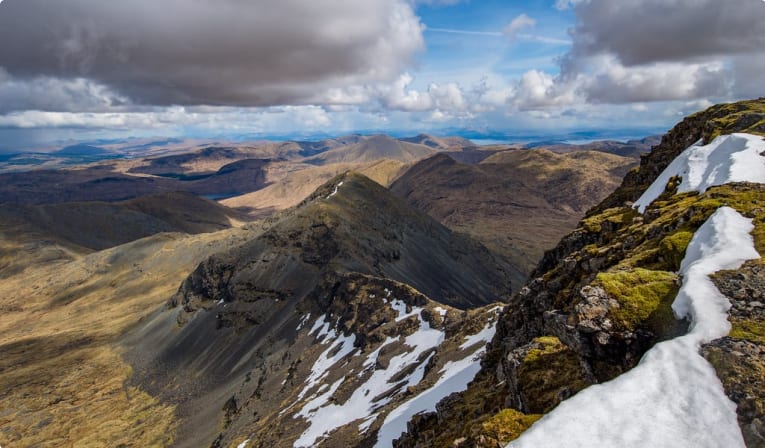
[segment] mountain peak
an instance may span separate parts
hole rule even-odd
[[[368,403],[364,416],[375,429],[387,424],[399,428],[409,418],[386,423],[376,413],[381,407],[406,402],[409,388],[434,386],[448,362],[460,358],[464,369],[476,369],[471,360],[494,331],[485,324],[494,320],[499,307],[491,305],[509,296],[508,264],[474,241],[453,232],[425,214],[410,207],[381,186],[357,172],[346,172],[323,184],[307,200],[271,219],[262,231],[254,230],[249,241],[206,259],[189,275],[161,313],[136,332],[138,360],[149,371],[164,365],[162,372],[172,372],[174,389],[162,391],[185,406],[227,407],[217,390],[237,391],[222,428],[226,429],[235,421],[255,426],[250,410],[271,414],[270,421],[287,431],[298,446],[308,446],[326,435],[321,428],[344,426],[363,416],[353,413],[343,414],[343,420],[315,417],[324,414],[309,406],[327,390],[347,390],[336,403],[356,410],[357,403]],[[212,437],[222,426],[196,415],[188,421],[183,437]],[[268,390],[251,389],[250,374],[268,385]],[[310,423],[304,434],[296,433],[295,419]],[[197,390],[197,376],[204,377],[209,389]],[[347,436],[355,440],[373,435],[356,432]],[[269,440],[274,435],[265,430],[261,440]],[[251,409],[243,397],[258,405]],[[184,391],[195,390],[190,398]],[[285,402],[293,404],[282,410]]]

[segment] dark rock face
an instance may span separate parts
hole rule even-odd
[[[675,320],[670,307],[679,283],[676,273],[692,234],[719,206],[728,205],[755,221],[755,245],[761,253],[765,250],[764,232],[765,186],[757,184],[733,184],[710,189],[704,194],[675,194],[673,184],[642,216],[629,207],[680,152],[703,137],[707,141],[722,133],[749,132],[765,134],[765,99],[715,107],[687,118],[666,135],[653,151],[642,158],[640,168],[629,173],[619,189],[588,213],[577,229],[544,255],[529,281],[510,301],[502,315],[478,376],[468,389],[438,406],[436,414],[413,421],[397,446],[482,446],[488,424],[511,410],[529,418],[548,411],[571,394],[587,385],[611,379],[633,367],[647,350],[657,342],[684,333],[687,323]],[[734,273],[721,273],[714,279],[722,292],[733,299],[731,336],[706,346],[705,355],[714,363],[730,397],[739,405],[739,419],[748,444],[762,446],[763,372],[763,279],[760,262],[755,262]],[[504,435],[503,445],[527,428],[521,424],[516,432]],[[541,357],[549,357],[547,363],[538,362]]]

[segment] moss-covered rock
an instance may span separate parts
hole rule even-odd
[[[673,326],[675,319],[670,308],[679,288],[677,274],[665,271],[657,271],[640,268],[636,268],[632,270],[599,273],[596,278],[596,284],[602,286],[608,295],[616,300],[620,306],[611,309],[611,316],[622,328],[633,331],[640,327],[645,326],[655,331],[659,332]]]
[[[659,244],[659,255],[676,270],[679,270],[681,262],[685,255],[686,250],[691,240],[693,233],[687,230],[679,230],[668,235],[661,240]]]
[[[569,397],[590,384],[590,382],[577,354],[555,337],[547,336],[534,339],[524,357],[518,370],[518,386],[525,408],[529,413],[536,414],[548,412],[563,400]]]
[[[481,424],[481,435],[493,441],[497,441],[502,446],[515,439],[542,416],[538,414],[525,414],[513,409],[504,409]]]

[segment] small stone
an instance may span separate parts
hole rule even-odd
[[[609,341],[610,337],[609,334],[601,331],[596,334],[595,339],[596,342],[601,345],[607,345]]]

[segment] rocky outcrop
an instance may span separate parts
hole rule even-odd
[[[765,99],[715,107],[687,118],[664,137],[661,144],[641,160],[640,168],[628,174],[619,190],[589,212],[576,229],[543,257],[529,282],[512,298],[504,310],[478,376],[467,390],[438,405],[436,413],[411,422],[408,433],[399,440],[398,447],[432,446],[485,446],[504,445],[528,427],[494,440],[483,429],[487,423],[517,413],[530,419],[555,407],[558,403],[587,385],[606,381],[632,368],[644,353],[657,342],[686,332],[686,322],[676,320],[670,307],[681,281],[676,273],[692,235],[719,206],[728,205],[755,222],[755,246],[760,253],[765,253],[765,185],[744,183],[714,187],[702,194],[693,193],[675,194],[676,183],[671,182],[665,191],[642,216],[629,207],[680,152],[701,138],[708,140],[719,134],[742,131],[765,134]],[[762,322],[760,315],[762,277],[758,260],[735,272],[721,274],[715,279],[722,292],[733,299],[731,335],[706,347],[705,354],[716,367],[731,399],[739,405],[739,420],[749,446],[761,446],[762,424]]]
[[[706,144],[719,135],[740,132],[759,134],[765,134],[765,98],[755,100],[716,105],[687,117],[661,138],[661,143],[653,148],[651,152],[642,156],[639,168],[628,173],[619,189],[594,208],[589,214],[610,208],[622,206],[627,202],[635,201],[642,193],[679,154],[698,140],[703,140]]]

